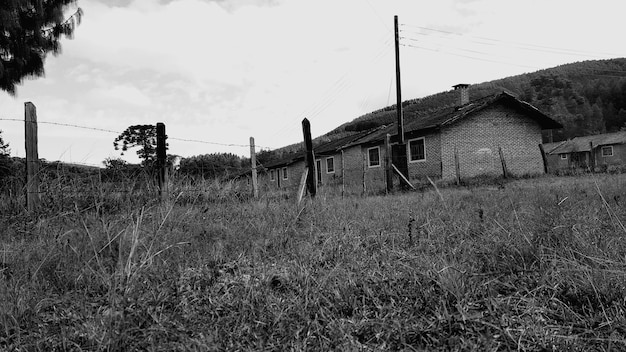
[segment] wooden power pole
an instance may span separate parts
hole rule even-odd
[[[395,149],[394,158],[394,163],[399,171],[408,179],[409,178],[408,171],[407,153],[404,133],[403,116],[402,104],[401,85],[400,63],[399,40],[399,34],[398,17],[397,14],[394,18],[395,40],[395,53],[396,75],[396,88],[397,102],[396,106],[397,114],[397,125],[398,143]]]

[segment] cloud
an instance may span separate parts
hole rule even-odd
[[[131,85],[119,85],[111,87],[100,87],[93,90],[89,94],[92,99],[101,101],[110,106],[114,106],[120,103],[138,107],[145,107],[150,106],[152,102],[150,98],[139,89]]]

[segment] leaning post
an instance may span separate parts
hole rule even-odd
[[[157,164],[158,182],[159,196],[161,200],[167,197],[168,188],[167,183],[167,176],[168,177],[166,168],[167,166],[166,160],[167,156],[166,151],[167,147],[166,140],[167,138],[165,128],[165,124],[160,122],[156,124],[157,140],[157,148],[156,152],[157,156]]]
[[[306,162],[308,170],[309,170],[307,178],[307,187],[310,194],[313,199],[316,195],[317,185],[316,175],[315,168],[315,160],[312,142],[310,124],[309,120],[307,118],[303,118],[302,125],[305,145],[306,151]]]
[[[26,162],[26,206],[28,211],[32,212],[38,207],[40,199],[39,194],[39,169],[38,146],[38,134],[36,108],[34,104],[30,102],[25,102],[25,140]]]

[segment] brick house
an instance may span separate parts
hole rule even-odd
[[[344,145],[362,137],[370,132],[355,133],[332,141],[323,142],[314,147],[315,163],[315,170],[317,177],[318,186],[341,186],[344,177],[343,159],[341,149]],[[299,186],[303,172],[306,167],[305,155],[303,151],[298,153],[273,162],[265,166],[266,170],[263,175],[259,177],[259,185],[273,189],[294,189]]]
[[[543,160],[539,146],[542,142],[541,130],[562,128],[561,125],[528,103],[521,101],[505,92],[470,101],[462,101],[462,105],[443,109],[424,115],[405,116],[405,137],[409,170],[408,178],[412,181],[427,177],[448,181],[456,179],[456,160],[457,158],[461,179],[483,175],[498,176],[503,174],[501,158],[504,159],[509,173],[513,175],[525,175],[540,174],[544,172]],[[385,156],[384,140],[386,135],[390,133],[392,145],[397,141],[397,128],[395,123],[375,131],[343,147],[345,186],[352,191],[376,192],[385,189],[385,179],[384,160]],[[460,85],[461,97],[467,98],[466,85]]]
[[[468,85],[457,85],[461,99],[458,106],[444,108],[424,114],[404,114],[404,128],[410,181],[424,180],[427,176],[436,180],[453,181],[457,176],[457,161],[461,179],[484,175],[497,177],[503,174],[502,158],[510,175],[544,174],[544,164],[539,146],[542,141],[541,130],[563,128],[560,124],[529,104],[520,100],[508,93],[504,92],[469,101]],[[384,142],[387,134],[391,135],[391,144],[397,144],[397,125],[394,123],[318,145],[314,148],[316,159],[316,171],[319,186],[341,186],[342,192],[353,193],[378,193],[386,188],[384,161],[386,156]],[[297,188],[305,165],[304,152],[296,156],[266,165],[267,171],[264,176],[270,188]],[[396,111],[392,110],[382,114],[395,115]]]
[[[626,165],[626,131],[620,131],[618,132],[587,136],[576,137],[569,140],[555,143],[545,144],[544,148],[548,162],[549,171],[552,172],[569,169],[586,169],[593,165],[593,169],[600,168],[607,168],[611,166],[617,166]]]

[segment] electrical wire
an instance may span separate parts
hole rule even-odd
[[[567,48],[563,48],[526,43],[515,41],[508,41],[500,39],[478,36],[467,35],[462,33],[426,27],[409,24],[403,24],[399,25],[434,32],[471,38],[503,44],[509,45],[516,45],[516,47],[521,49],[566,54],[593,57],[597,57],[614,56],[618,57],[623,55],[605,52],[596,52]],[[427,35],[429,34],[412,31],[407,31],[422,35]],[[492,43],[476,42],[485,45],[497,45]]]
[[[70,127],[97,131],[117,134],[121,134],[121,132],[107,129],[84,126],[73,124],[63,123],[48,121],[37,121],[36,123],[40,124],[57,125],[57,126]],[[175,137],[169,137],[168,135],[167,139],[170,140],[207,144],[214,145],[232,147],[244,147],[248,148],[251,146],[249,145],[230,143],[223,143],[200,140],[179,138]],[[26,122],[22,119],[10,118],[0,118],[1,121],[7,121]],[[264,148],[264,147],[259,145],[255,145],[255,147]]]

